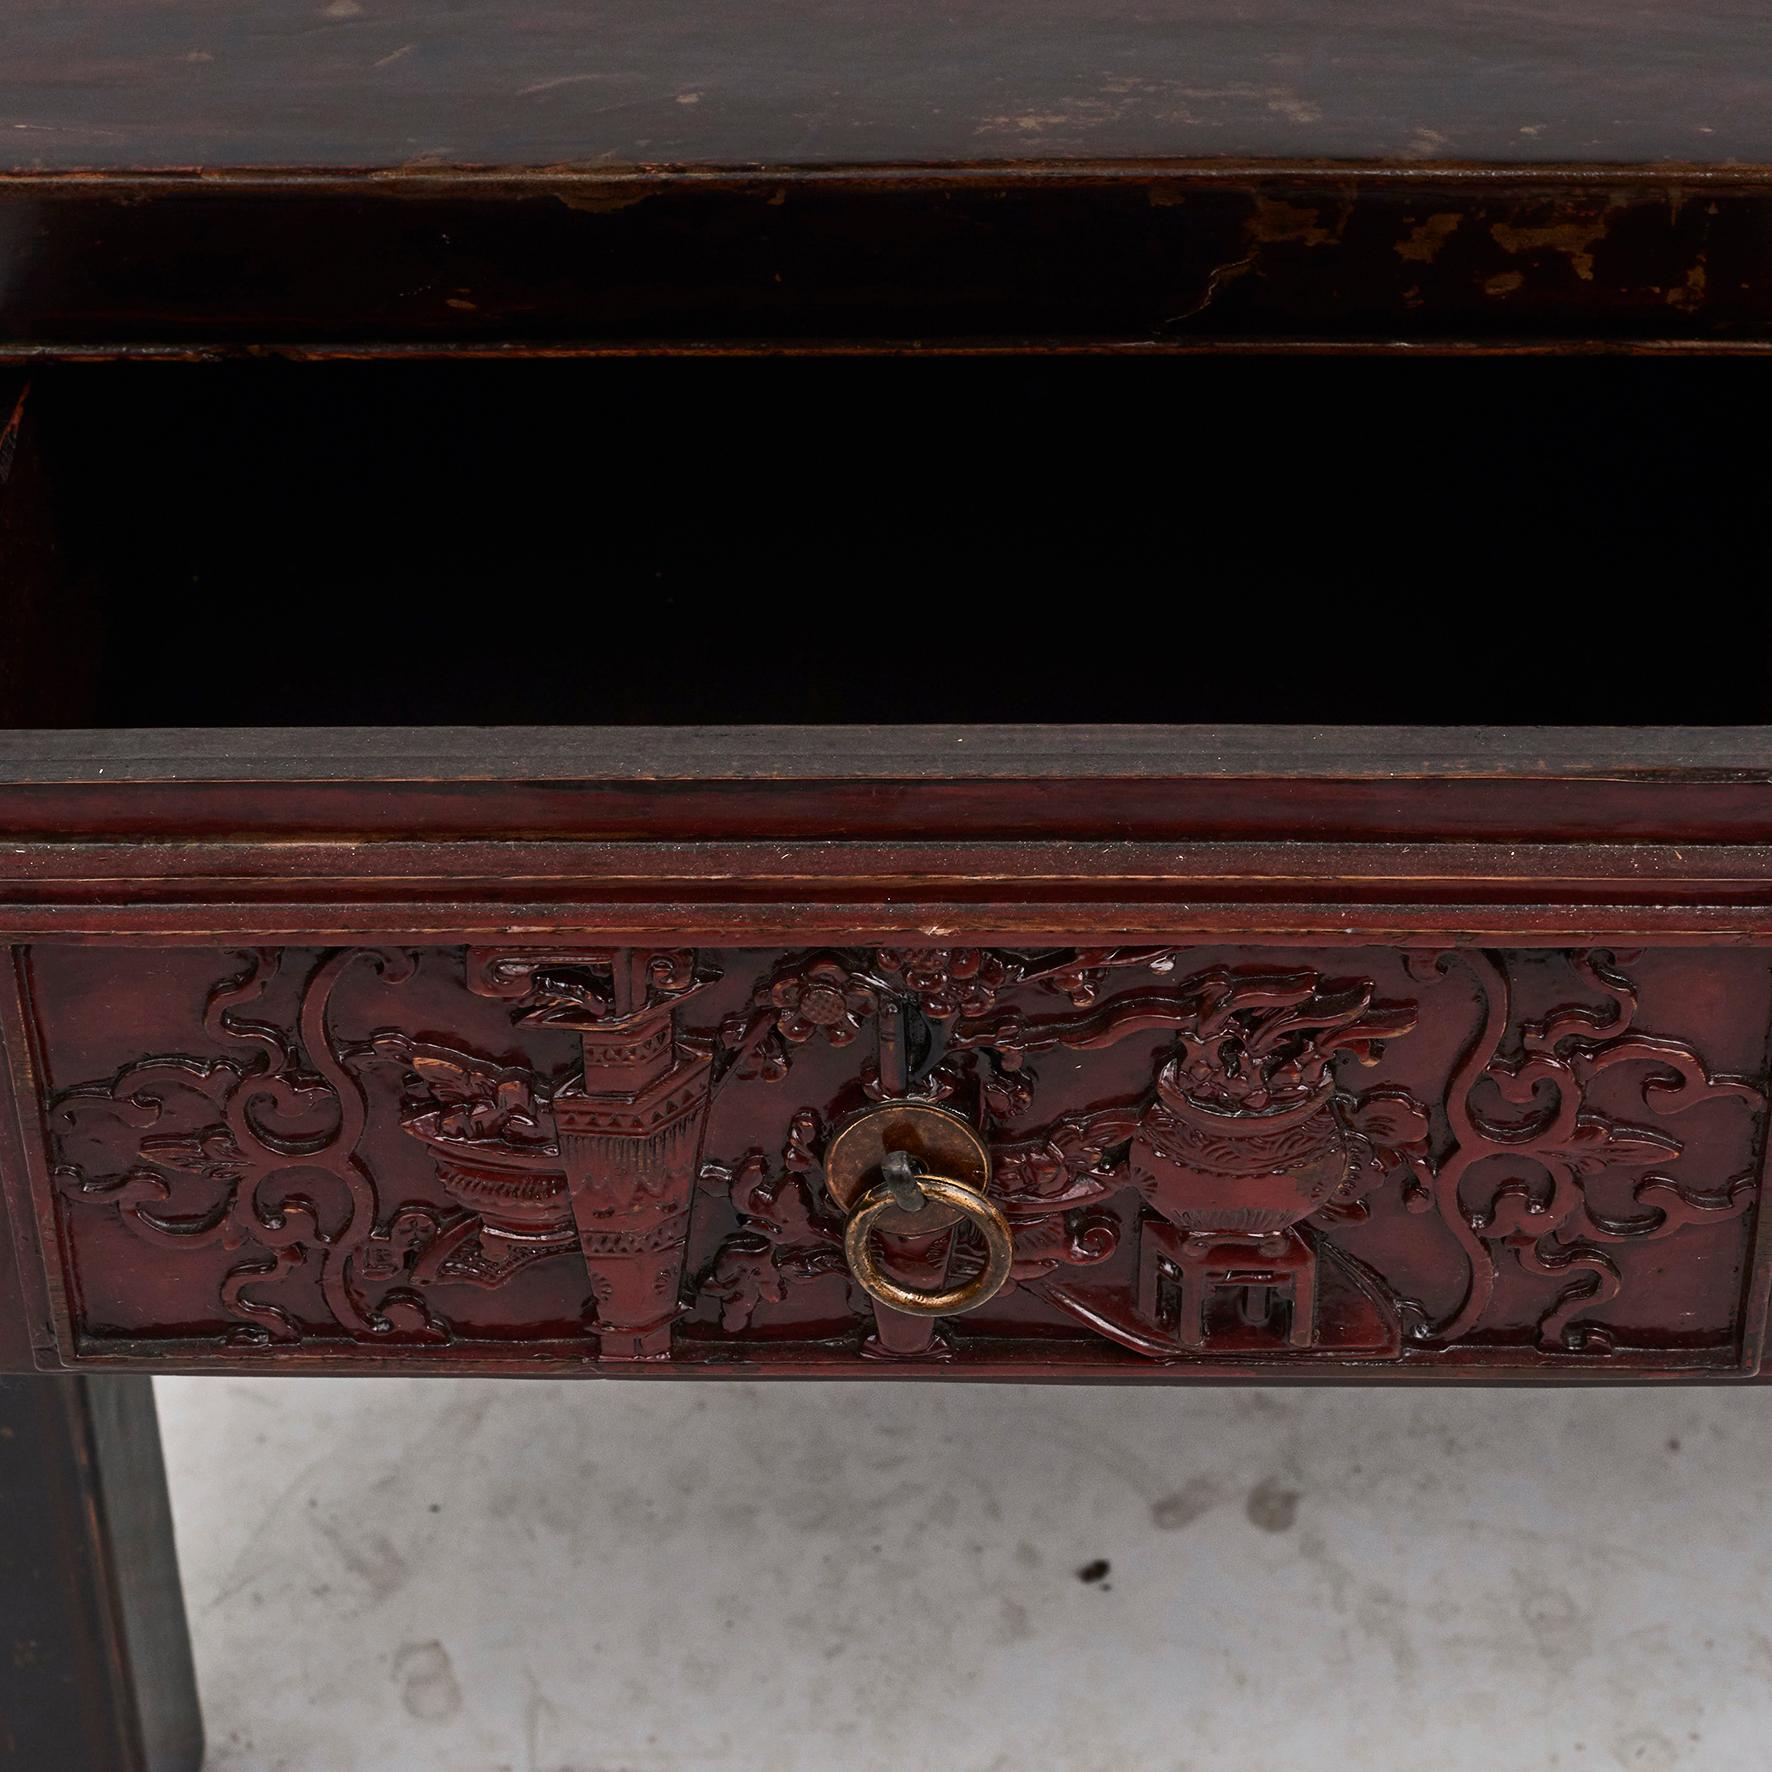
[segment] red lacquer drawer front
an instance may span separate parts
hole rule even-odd
[[[1569,1376],[1743,1372],[1758,1363],[1755,1257],[1772,956],[1757,949],[1107,945],[1099,937],[1007,947],[454,945],[260,948],[19,944],[6,1024],[23,1159],[10,1167],[15,1227],[36,1227],[60,1359],[183,1366],[1121,1377],[1435,1374]],[[858,1285],[827,1166],[838,1131],[907,1103],[983,1146],[978,1184],[1012,1245],[1003,1286],[962,1314],[911,1313],[880,1304]],[[872,1263],[915,1290],[976,1285],[990,1242],[964,1219],[924,1234],[888,1217]]]

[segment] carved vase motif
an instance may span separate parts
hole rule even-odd
[[[590,1276],[601,1359],[616,1361],[665,1357],[680,1301],[692,1196],[711,1079],[711,1045],[677,1035],[676,1008],[709,981],[695,972],[692,956],[635,949],[560,955],[476,949],[469,958],[470,979],[479,993],[514,1000],[520,1020],[576,1034],[582,1061],[579,1072],[552,1089],[527,1072],[497,1069],[468,1055],[413,1045],[406,1057],[430,1097],[443,1089],[448,1099],[408,1112],[404,1128],[431,1149],[440,1182],[477,1219],[482,1261],[493,1275],[521,1256],[577,1244]]]

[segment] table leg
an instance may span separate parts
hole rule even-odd
[[[44,1377],[0,1378],[0,1768],[15,1772],[196,1772],[202,1758],[202,1731],[150,1379]]]

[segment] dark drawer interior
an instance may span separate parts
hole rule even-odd
[[[1731,360],[1598,359],[797,360],[64,364],[38,370],[14,414],[0,514],[0,723],[13,726],[1012,721],[1736,724],[1772,716],[1772,606],[1760,593],[1767,476],[1755,372]]]

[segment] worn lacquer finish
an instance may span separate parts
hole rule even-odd
[[[1087,0],[891,0],[616,1],[600,8],[381,0],[292,8],[263,0],[105,0],[78,8],[9,0],[0,9],[0,357],[247,353],[1012,350],[1764,348],[1772,315],[1764,251],[1772,162],[1772,27],[1748,0],[1657,7],[1480,0],[1425,11],[1384,0],[1327,9],[1298,0]]]
[[[465,177],[449,173],[0,179],[0,359],[157,354],[202,357],[266,348],[292,355],[948,350],[1381,349],[1415,342],[1456,350],[1763,346],[1772,312],[1764,240],[1772,180],[1739,168],[1483,170],[1432,165],[1353,168],[1247,163],[1221,169],[1083,159],[1032,164],[689,174],[656,170]]]

